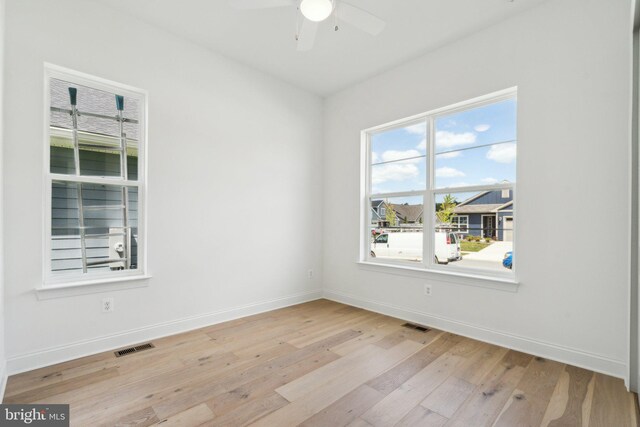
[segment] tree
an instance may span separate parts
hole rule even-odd
[[[455,215],[454,211],[457,204],[455,197],[451,196],[451,194],[444,195],[443,201],[439,204],[439,208],[436,214],[438,221],[443,224],[448,224]]]
[[[392,227],[397,225],[396,222],[396,213],[391,204],[388,203],[388,201],[385,201],[386,208],[385,219],[388,224],[388,225]]]

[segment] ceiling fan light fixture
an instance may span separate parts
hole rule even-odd
[[[333,2],[330,0],[302,0],[300,7],[301,12],[304,17],[311,21],[318,22],[322,21],[328,18],[331,14],[333,10]]]

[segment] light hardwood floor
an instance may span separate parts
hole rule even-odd
[[[9,377],[4,403],[70,403],[72,426],[114,425],[211,426],[348,426],[566,426],[613,427],[636,426],[638,418],[634,395],[626,391],[622,380],[564,364],[435,330],[424,332],[403,327],[403,321],[326,300],[312,302],[241,319],[154,341],[156,348],[118,358],[111,351]]]

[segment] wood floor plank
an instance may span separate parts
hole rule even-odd
[[[226,413],[253,400],[259,399],[273,393],[279,387],[339,358],[339,356],[331,352],[322,351],[299,361],[289,366],[274,370],[265,370],[263,375],[247,383],[241,385],[222,394],[216,396],[208,401],[208,405],[214,412],[218,416]]]
[[[390,334],[389,334],[382,339],[375,343],[376,345],[386,349],[390,348],[407,339],[426,345],[443,333],[435,329],[431,329],[427,331],[421,331],[404,327],[400,327],[399,329]]]
[[[450,376],[455,372],[457,368],[465,362],[469,356],[476,355],[479,348],[482,348],[483,344],[477,341],[469,340],[464,340],[454,346],[400,386],[362,416],[364,420],[375,426],[392,426],[396,424]]]
[[[428,409],[420,405],[418,405],[405,416],[400,422],[395,425],[395,427],[441,427],[445,425],[448,419],[439,414]]]
[[[502,360],[509,350],[503,347],[500,347],[486,343],[484,351],[480,358],[475,360],[472,364],[468,364],[466,368],[456,373],[456,377],[457,377],[472,384],[478,385],[486,374],[489,371],[498,364],[500,360]]]
[[[285,344],[265,349],[258,358],[242,359],[224,366],[213,368],[209,365],[188,367],[183,370],[160,376],[151,376],[146,380],[137,382],[135,387],[127,386],[115,389],[103,390],[97,395],[85,400],[79,400],[74,406],[82,411],[81,421],[88,424],[103,416],[110,417],[122,410],[130,411],[159,403],[166,400],[189,400],[193,402],[204,402],[211,396],[225,390],[216,380],[234,378],[244,372],[279,356],[293,351],[295,347]]]
[[[397,330],[401,327],[399,322],[397,320],[392,322],[388,321],[380,322],[381,321],[373,322],[365,327],[361,328],[362,335],[344,343],[332,348],[333,352],[342,356],[346,355],[367,345],[372,344],[377,342],[389,334]]]
[[[301,349],[293,347],[286,343],[282,343],[286,351],[276,357],[262,361],[258,361],[251,355],[252,363],[247,364],[243,370],[237,370],[229,371],[227,375],[221,377],[214,383],[207,382],[176,394],[170,394],[162,398],[163,402],[155,404],[156,411],[161,416],[189,405],[194,398],[209,402],[213,397],[218,397],[220,404],[234,402],[234,397],[246,395],[245,399],[251,394],[246,391],[242,391],[241,387],[254,381],[254,387],[257,381],[267,376],[272,375],[269,379],[270,384],[275,388],[295,379],[301,375],[319,367],[339,357],[328,350],[331,346],[350,339],[360,334],[356,331],[348,330],[339,333]],[[219,415],[220,407],[213,409]]]
[[[368,385],[385,395],[389,394],[399,387],[403,383],[420,371],[429,364],[461,341],[461,337],[451,334],[444,334],[435,341],[393,368],[374,379],[368,382]]]
[[[452,417],[459,408],[462,405],[475,389],[475,385],[451,375],[450,377],[438,387],[421,402],[421,406],[439,414],[448,419]]]
[[[580,368],[566,365],[561,373],[540,426],[543,427],[560,427],[570,425],[581,426],[589,422],[591,403],[595,378],[593,372]],[[584,411],[587,410],[586,417]]]
[[[250,399],[247,403],[237,407],[235,409],[228,411],[221,415],[217,415],[214,419],[207,424],[209,427],[214,426],[226,427],[229,426],[244,426],[249,425],[259,419],[283,407],[289,403],[287,400],[277,393],[272,391],[272,392],[262,397],[254,399]]]
[[[305,395],[314,387],[318,387],[339,377],[349,374],[351,370],[358,366],[364,358],[369,357],[375,350],[373,346],[368,346],[360,350],[349,355],[340,358],[334,362],[321,367],[320,368],[275,390],[288,400],[292,402]]]
[[[201,403],[167,418],[162,419],[158,424],[160,424],[164,427],[180,427],[198,425],[207,422],[213,422],[214,414],[206,404]]]
[[[382,350],[378,347],[370,346],[369,353],[363,356],[367,362],[355,365],[345,374],[319,386],[314,386],[304,395],[297,398],[290,404],[274,412],[258,421],[255,426],[294,426],[299,424],[322,410],[367,381],[394,366],[421,349],[421,345],[412,341],[405,341],[388,350]]]
[[[120,418],[114,423],[108,422],[102,424],[105,426],[131,426],[142,427],[154,425],[160,421],[154,411],[152,407],[147,407],[129,414],[125,415]]]
[[[466,427],[473,425],[474,427],[491,426],[521,379],[532,357],[515,351],[511,350],[505,356],[485,377],[477,388],[445,426]]]
[[[383,398],[384,394],[364,384],[354,390],[305,421],[300,425],[306,427],[324,427],[329,426],[336,427],[340,427],[348,425],[372,406]]]
[[[534,357],[528,366],[522,378],[493,425],[497,427],[509,427],[514,425],[533,426],[540,426],[548,405],[560,376],[564,368],[564,364],[539,357]]]
[[[624,385],[623,380],[598,373],[596,373],[589,423],[589,427],[607,427],[611,426],[624,427],[634,427],[635,402],[631,393],[627,393]]]
[[[347,427],[373,427],[369,423],[358,417],[359,418],[357,418],[346,426]]]
[[[52,384],[8,397],[4,399],[4,403],[22,403],[26,402],[35,403],[41,402],[46,403],[50,402],[45,402],[50,396],[62,393],[66,391],[75,390],[83,387],[88,384],[94,384],[119,376],[118,372],[116,368],[111,368],[84,375],[80,377]]]
[[[4,403],[70,403],[72,426],[157,425],[206,426],[285,426],[303,424],[307,426],[348,426],[352,427],[444,425],[474,427],[489,425],[516,427],[532,425],[547,427],[582,426],[624,427],[637,425],[638,419],[634,394],[627,392],[622,381],[586,370],[540,359],[500,347],[440,331],[423,333],[401,327],[404,321],[326,300],[319,300],[234,320],[155,340],[155,348],[119,358],[110,351],[12,376],[8,379]]]

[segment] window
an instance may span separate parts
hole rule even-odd
[[[45,244],[45,285],[114,280],[145,274],[144,214],[146,137],[145,132],[145,120],[146,97],[145,92],[48,65],[46,71],[48,110],[47,119],[46,164],[47,194],[46,201],[47,222]]]
[[[366,158],[364,219],[362,260],[393,265],[417,266],[434,271],[448,271],[485,276],[513,276],[513,271],[502,266],[504,254],[513,250],[517,143],[516,110],[517,104],[515,88],[389,124],[362,131]],[[384,206],[386,214],[371,216],[371,206]],[[388,235],[386,242],[375,240],[377,235]]]
[[[460,233],[466,233],[468,232],[468,228],[469,216],[467,215],[457,215],[450,218],[451,222],[452,230],[453,230]]]

